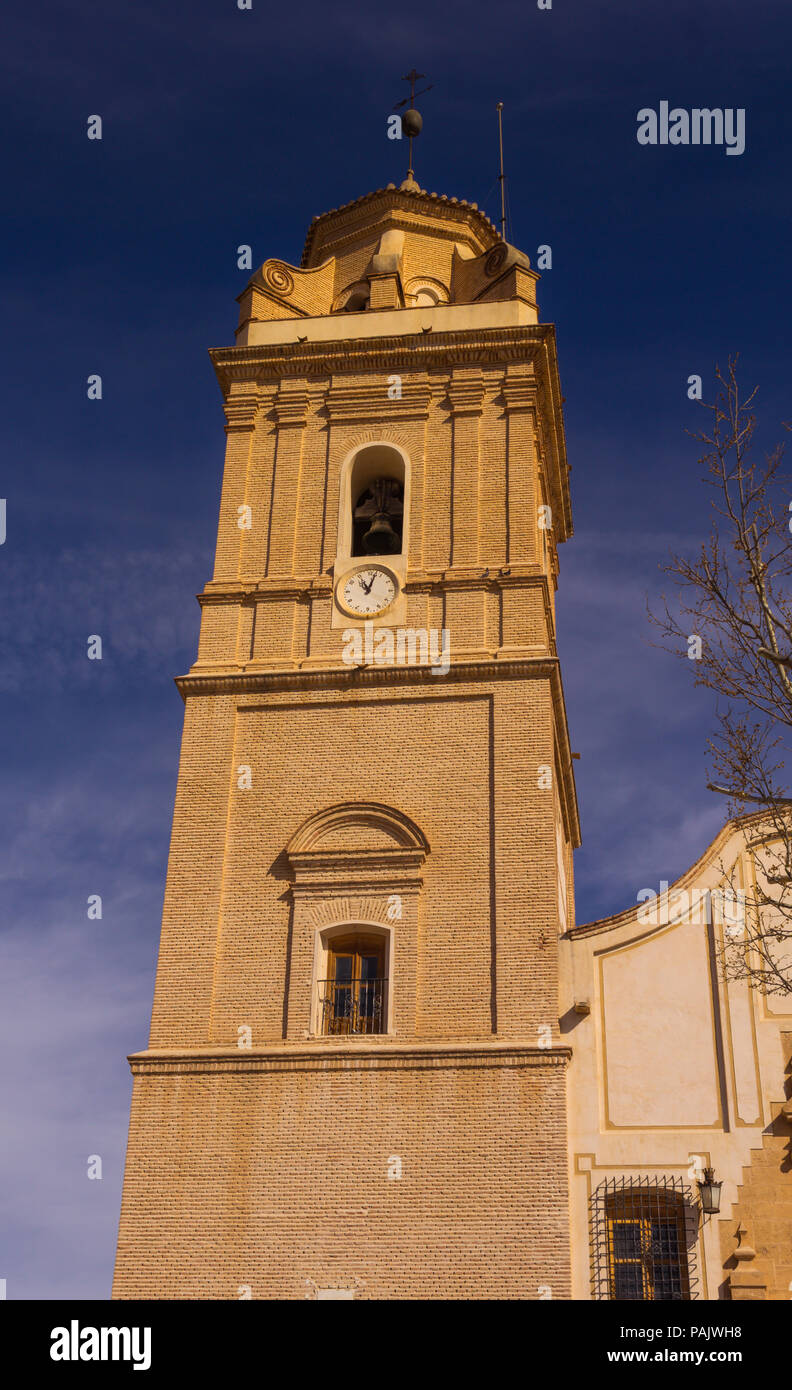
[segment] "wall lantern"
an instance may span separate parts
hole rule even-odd
[[[703,1213],[712,1215],[720,1213],[720,1204],[722,1181],[716,1181],[714,1177],[714,1169],[706,1166],[703,1171],[703,1180],[698,1181],[702,1209]]]

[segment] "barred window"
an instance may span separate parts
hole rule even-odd
[[[599,1299],[639,1301],[681,1301],[695,1298],[695,1253],[698,1225],[698,1214],[689,1188],[679,1179],[662,1177],[653,1179],[613,1179],[602,1184],[593,1195],[592,1229],[595,1295]]]

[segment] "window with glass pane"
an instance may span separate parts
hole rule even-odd
[[[610,1295],[611,1299],[639,1301],[674,1301],[690,1299],[684,1203],[676,1193],[657,1188],[634,1188],[610,1194],[607,1201],[608,1256]]]
[[[382,939],[353,936],[334,941],[328,952],[328,978],[320,982],[323,1033],[337,1035],[380,1033],[386,1030],[384,1009],[386,982],[384,975],[384,943]]]

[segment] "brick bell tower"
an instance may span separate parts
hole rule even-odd
[[[557,547],[572,531],[554,328],[538,322],[535,272],[474,205],[421,190],[411,177],[319,217],[311,224],[300,268],[268,259],[243,292],[236,345],[211,352],[223,395],[228,437],[214,576],[204,589],[198,661],[179,682],[185,718],[149,1049],[130,1057],[134,1083],[114,1297],[161,1299],[526,1299],[570,1297],[565,1078],[569,1050],[560,1040],[556,942],[571,920],[577,810],[554,625]]]

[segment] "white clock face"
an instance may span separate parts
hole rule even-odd
[[[368,617],[379,614],[389,607],[396,596],[396,585],[392,576],[386,571],[376,566],[371,566],[354,571],[339,584],[338,597],[343,607],[353,614]]]

